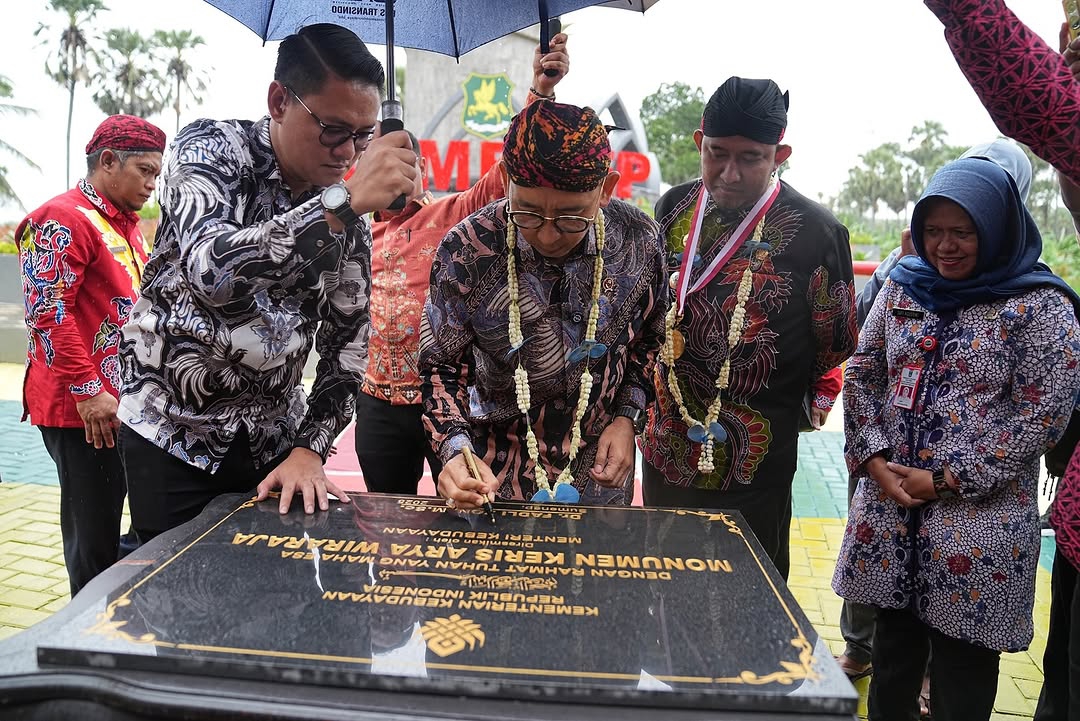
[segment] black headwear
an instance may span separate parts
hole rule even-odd
[[[702,131],[706,136],[715,137],[742,136],[761,143],[772,145],[778,144],[783,138],[787,123],[788,92],[782,93],[776,83],[768,79],[746,79],[733,76],[723,83],[714,93],[706,105],[702,120]]]

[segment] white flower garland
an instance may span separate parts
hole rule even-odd
[[[537,440],[533,431],[529,414],[531,403],[528,373],[519,354],[515,377],[517,405],[525,418],[527,446],[530,458],[535,468],[535,477],[538,488],[554,495],[547,473],[540,460]],[[513,351],[519,351],[524,343],[519,303],[519,289],[515,258],[516,236],[516,225],[508,223],[506,239],[508,251],[507,269],[509,298],[509,340]],[[557,476],[555,484],[571,484],[571,466],[577,455],[581,444],[581,424],[587,408],[593,382],[586,355],[586,362],[579,383],[579,395],[571,433],[571,444],[567,466]],[[603,263],[602,253],[605,241],[604,214],[598,211],[595,223],[596,231],[596,251],[590,309],[584,344],[596,344],[595,338],[599,311],[598,302],[602,283]]]
[[[728,337],[728,351],[715,383],[717,394],[708,408],[704,421],[698,421],[691,416],[685,405],[675,372],[675,360],[674,337],[676,326],[683,319],[677,316],[677,303],[672,303],[665,319],[666,332],[664,344],[661,349],[661,358],[668,369],[667,381],[672,397],[676,403],[681,417],[689,429],[702,428],[699,432],[704,438],[697,468],[704,473],[710,473],[715,469],[713,451],[717,439],[713,432],[713,425],[717,423],[722,406],[722,395],[729,385],[731,353],[742,339],[745,321],[745,307],[753,287],[753,257],[756,250],[751,252],[748,264],[742,275],[737,292],[737,304],[730,319]],[[764,218],[755,227],[751,242],[760,243]]]

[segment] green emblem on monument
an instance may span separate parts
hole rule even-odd
[[[513,86],[505,74],[487,75],[472,73],[462,85],[464,96],[462,126],[468,133],[490,140],[502,138],[506,131],[514,114],[511,101],[511,93]]]

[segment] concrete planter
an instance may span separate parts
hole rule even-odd
[[[21,306],[23,302],[21,281],[18,254],[0,254],[0,303],[16,303]]]
[[[18,256],[14,254],[0,254],[0,362],[21,364],[25,363],[27,338],[23,315],[24,306]]]

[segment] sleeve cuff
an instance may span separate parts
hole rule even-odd
[[[333,438],[329,430],[323,426],[305,421],[302,425],[293,443],[293,448],[305,448],[316,453],[321,457],[324,465],[333,445]]]
[[[861,467],[873,456],[891,448],[883,433],[875,426],[868,426],[863,429],[853,441],[848,443],[845,454],[848,462],[849,472],[854,472]]]
[[[441,445],[439,451],[440,460],[445,464],[449,462],[452,458],[461,453],[465,446],[472,446],[472,440],[469,434],[462,432],[458,432],[448,437]]]
[[[104,388],[102,381],[98,378],[92,378],[81,384],[69,384],[69,390],[76,402],[80,402],[96,396],[103,392]]]
[[[616,397],[615,407],[631,406],[643,411],[646,409],[649,403],[649,397],[645,390],[633,384],[628,383],[624,383]]]

